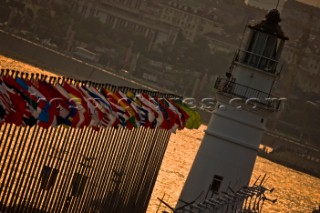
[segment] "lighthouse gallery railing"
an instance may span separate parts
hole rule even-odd
[[[279,110],[281,105],[281,99],[259,90],[240,84],[238,84],[227,79],[222,78],[218,77],[215,83],[214,88],[221,92],[223,92],[243,99],[248,102],[249,99],[251,104],[252,103],[256,103],[271,110]]]

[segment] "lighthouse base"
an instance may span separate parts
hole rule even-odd
[[[261,115],[243,110],[239,110],[231,106],[225,106],[223,110],[219,109],[215,111],[208,126],[192,167],[182,191],[177,207],[178,208],[187,203],[206,200],[212,198],[218,194],[224,193],[232,191],[236,191],[248,185],[250,180],[257,154],[260,142],[265,129],[265,120]],[[237,204],[242,206],[242,203]]]

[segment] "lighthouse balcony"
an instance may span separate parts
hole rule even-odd
[[[236,54],[236,56],[234,62],[237,63],[257,69],[268,73],[273,74],[280,75],[281,72],[283,68],[283,64],[278,61],[275,57],[268,57],[263,54],[256,53],[240,49]]]
[[[251,104],[260,106],[269,110],[276,111],[280,109],[281,102],[281,98],[276,97],[262,91],[246,86],[247,85],[238,84],[231,80],[219,77],[218,77],[215,83],[214,87],[218,92],[230,95],[231,96],[230,101],[232,97],[233,98],[237,98],[244,101],[245,104]]]

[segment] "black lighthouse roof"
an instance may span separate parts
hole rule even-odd
[[[266,15],[265,17],[266,19],[257,24],[252,26],[250,24],[248,27],[255,30],[270,34],[282,39],[287,40],[288,40],[288,37],[285,36],[283,32],[279,23],[281,20],[279,11],[276,9],[274,9],[270,11]]]

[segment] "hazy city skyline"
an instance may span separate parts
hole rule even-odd
[[[274,1],[266,0],[244,0],[245,4],[255,7],[260,9],[269,10],[276,8],[276,7],[281,13],[284,5],[288,0],[272,0]],[[296,1],[309,5],[316,7],[320,7],[320,0],[296,0]]]
[[[298,0],[296,1],[302,2],[306,4],[308,4],[316,7],[320,7],[320,0]]]

